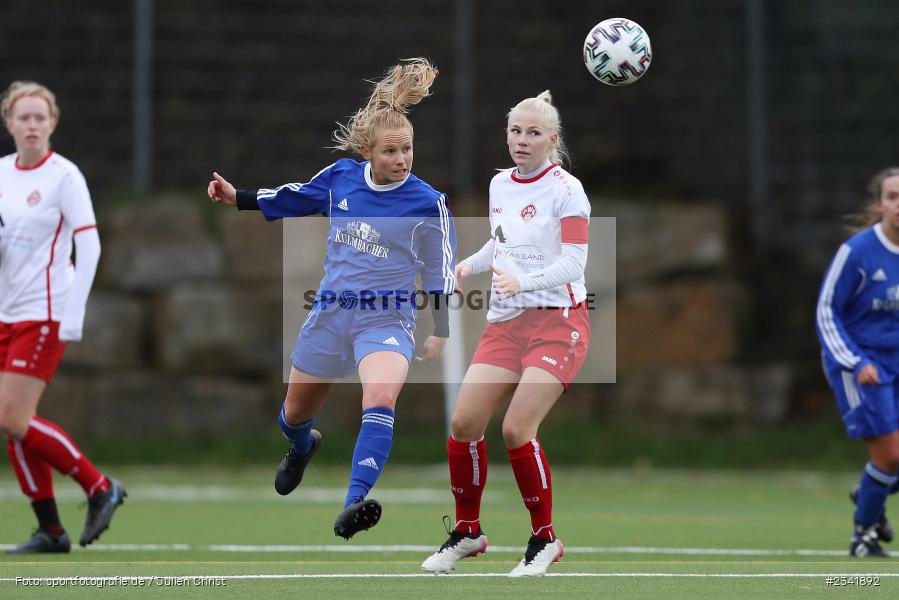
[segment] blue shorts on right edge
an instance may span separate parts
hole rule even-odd
[[[826,376],[836,398],[848,436],[853,439],[876,437],[888,434],[899,429],[899,380],[894,373],[884,372],[883,368],[879,369],[881,385],[863,385],[859,384],[853,371],[848,370],[825,356],[823,364]]]

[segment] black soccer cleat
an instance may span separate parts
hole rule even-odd
[[[893,541],[894,537],[894,532],[886,516],[885,508],[884,511],[879,521],[875,524],[875,528],[879,540],[888,543]],[[850,491],[849,497],[853,504],[857,505],[859,489],[856,487]]]
[[[334,531],[336,536],[349,540],[358,532],[367,530],[373,527],[379,522],[382,512],[382,508],[378,501],[372,499],[368,499],[351,504],[344,509],[337,518],[334,525]]]
[[[849,546],[849,556],[856,557],[887,557],[891,556],[880,546],[875,526],[865,530],[858,529],[852,539]]]
[[[104,492],[96,494],[88,499],[88,509],[84,529],[79,541],[80,546],[85,547],[97,539],[109,526],[111,520],[118,506],[122,505],[127,494],[123,485],[118,481],[109,477],[109,489]]]
[[[311,433],[313,441],[310,449],[308,453],[302,456],[298,456],[294,451],[292,446],[277,468],[275,480],[275,488],[278,494],[283,495],[288,495],[301,483],[305,470],[312,457],[320,447],[322,442],[322,437],[318,430],[312,429]]]
[[[59,535],[54,535],[42,529],[37,529],[29,540],[20,545],[6,550],[6,554],[24,554],[47,553],[69,553],[72,545],[68,534],[64,531]]]

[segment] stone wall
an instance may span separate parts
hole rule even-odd
[[[282,223],[267,223],[256,213],[241,213],[213,205],[199,195],[192,197],[162,197],[144,204],[129,203],[99,213],[103,251],[97,281],[89,302],[83,342],[70,345],[57,378],[49,389],[41,411],[64,423],[76,435],[126,436],[237,432],[271,429],[285,389],[281,376],[286,357],[282,345]],[[590,354],[595,362],[617,361],[617,386],[580,383],[574,386],[553,412],[552,420],[581,419],[612,413],[660,419],[716,417],[769,421],[783,418],[789,409],[796,365],[775,360],[747,365],[743,359],[744,325],[749,309],[746,286],[735,276],[726,210],[713,204],[685,206],[674,202],[643,206],[610,200],[600,202],[602,213],[617,215],[617,257],[592,257],[592,269],[617,263],[617,308],[594,318],[593,337],[612,336],[618,343],[609,353],[597,342]],[[440,425],[443,419],[443,387],[435,383],[412,383],[405,388],[400,404],[404,423]],[[337,386],[320,417],[335,425],[353,428],[358,422],[360,389],[356,382]],[[322,236],[319,232],[300,237],[303,270],[313,275],[320,270]],[[470,354],[484,326],[482,311],[465,316],[466,358]],[[418,367],[410,381],[439,381],[439,366]],[[476,250],[477,241],[462,235],[460,255]],[[419,338],[428,333],[431,320],[426,312],[421,315]],[[312,219],[306,224],[314,229],[327,223]],[[579,381],[596,381],[586,369]]]
[[[774,357],[752,362],[746,360],[745,346],[753,344],[753,332],[746,329],[753,313],[752,290],[740,276],[731,232],[732,217],[724,207],[714,204],[654,203],[647,205],[616,202],[601,203],[603,213],[618,215],[618,271],[617,341],[618,385],[603,388],[607,398],[596,406],[599,410],[654,420],[736,419],[742,421],[769,422],[783,419],[790,411],[797,364]]]

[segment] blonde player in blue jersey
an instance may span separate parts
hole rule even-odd
[[[311,426],[335,381],[357,370],[362,384],[362,421],[351,465],[351,474],[344,507],[334,525],[335,534],[346,539],[377,524],[383,510],[377,500],[365,498],[383,470],[392,446],[395,404],[412,361],[418,276],[422,278],[422,291],[432,294],[436,328],[425,342],[421,362],[438,358],[449,334],[446,296],[454,291],[455,229],[444,195],[410,173],[413,159],[413,128],[405,112],[427,96],[438,71],[424,59],[411,59],[393,67],[376,86],[367,104],[334,134],[338,149],[359,152],[363,162],[341,159],[321,170],[307,183],[289,183],[273,189],[238,190],[215,172],[207,193],[212,200],[243,210],[261,210],[266,220],[319,214],[329,216],[329,231],[323,276],[309,316],[301,327],[294,351],[287,393],[278,419],[282,430],[292,445],[276,472],[275,488],[283,496],[298,487],[307,464],[322,442],[320,433]]]
[[[885,515],[885,503],[888,496],[897,491],[899,478],[899,168],[889,168],[878,173],[868,186],[873,200],[866,211],[867,223],[839,248],[824,278],[817,306],[817,329],[823,352],[824,369],[837,400],[849,438],[864,440],[871,458],[862,472],[859,487],[850,494],[856,505],[854,517],[855,527],[849,549],[850,556],[888,556],[879,543],[892,541],[893,533]]]

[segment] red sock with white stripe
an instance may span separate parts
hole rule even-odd
[[[39,523],[40,528],[54,535],[61,535],[64,531],[61,524],[55,502],[53,488],[51,467],[45,462],[32,455],[26,455],[20,442],[9,439],[7,446],[7,451],[23,493],[31,499],[31,504]]]
[[[65,432],[55,424],[39,417],[33,417],[26,434],[21,441],[21,446],[26,456],[33,456],[48,464],[61,473],[72,477],[84,490],[87,495],[91,496],[108,490],[109,482],[77,447]]]
[[[535,438],[520,447],[508,450],[509,457],[513,472],[525,505],[530,513],[533,535],[549,541],[555,541],[555,536],[552,524],[552,491],[551,472],[542,447],[538,440]]]
[[[483,437],[476,442],[460,442],[449,436],[447,449],[452,493],[455,497],[456,513],[455,529],[468,534],[475,535],[480,531],[479,515],[481,499],[487,478],[487,468],[486,443]]]
[[[7,445],[7,451],[22,491],[33,502],[49,499],[54,497],[52,478],[52,473],[50,465],[35,456],[24,451],[21,442],[10,439]]]

